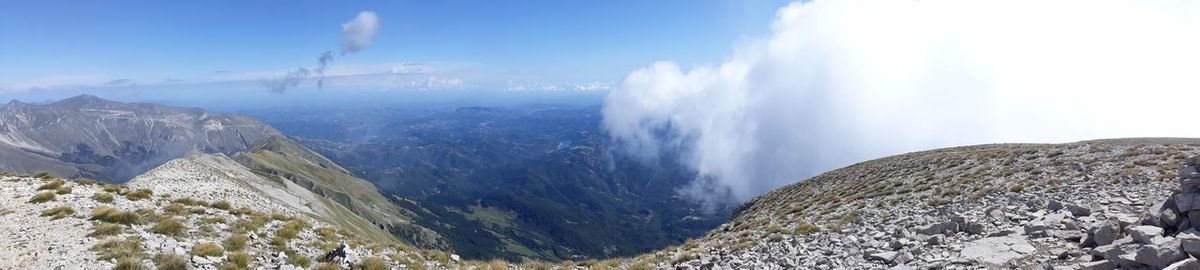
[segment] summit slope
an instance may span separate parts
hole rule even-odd
[[[1097,229],[1114,224],[1141,224],[1146,211],[1180,190],[1176,171],[1188,157],[1200,154],[1200,139],[1152,139],[1089,140],[1065,144],[1001,144],[968,146],[931,150],[876,159],[834,170],[759,196],[736,210],[734,219],[704,236],[681,245],[629,259],[621,264],[659,268],[692,269],[1000,269],[1076,269],[1093,265],[1100,248],[1087,242],[1106,233]]]

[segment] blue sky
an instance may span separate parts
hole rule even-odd
[[[380,21],[379,34],[363,52],[338,57],[331,67],[334,73],[353,75],[417,66],[422,76],[434,76],[470,88],[495,88],[544,84],[617,83],[632,70],[663,59],[687,65],[721,62],[735,43],[769,33],[774,13],[785,1],[301,1],[48,1],[5,2],[0,14],[0,92],[3,96],[22,97],[40,91],[66,95],[76,92],[93,92],[102,96],[111,88],[150,88],[167,96],[173,88],[205,90],[208,84],[233,80],[257,81],[280,76],[289,69],[314,66],[320,52],[338,49],[342,25],[364,10],[377,13]],[[381,80],[349,76],[333,83],[331,88],[368,85]],[[371,87],[376,90],[396,88],[398,83]],[[254,82],[241,87],[248,91],[262,84]],[[403,80],[427,80],[410,76]]]

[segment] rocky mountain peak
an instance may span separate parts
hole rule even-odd
[[[8,104],[0,113],[0,170],[29,173],[46,170],[68,177],[86,177],[118,182],[127,180],[170,159],[181,157],[192,151],[231,154],[248,148],[261,139],[280,132],[249,117],[227,114],[209,113],[199,109],[174,107],[143,103],[129,104],[104,99],[91,95],[80,95],[44,105],[25,105],[15,101]]]
[[[83,94],[60,100],[49,105],[53,106],[70,107],[105,107],[125,105],[125,103],[118,102],[101,98],[97,96],[88,94]]]

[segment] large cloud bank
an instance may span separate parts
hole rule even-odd
[[[770,37],[743,43],[722,64],[684,68],[670,62],[659,62],[633,72],[608,95],[604,110],[605,125],[612,136],[634,154],[655,158],[660,151],[682,151],[679,162],[695,170],[698,179],[681,193],[698,199],[732,197],[742,200],[821,172],[875,157],[937,147],[999,142],[1058,142],[1111,137],[1158,136],[1200,137],[1200,9],[1194,1],[1022,1],[901,0],[817,1],[791,4],[779,10]]]

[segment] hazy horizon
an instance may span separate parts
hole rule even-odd
[[[697,199],[731,196],[742,200],[813,175],[859,161],[918,150],[969,144],[1008,142],[1052,143],[1115,137],[1200,137],[1200,127],[1185,125],[1192,101],[1200,98],[1200,7],[1190,2],[1067,1],[1047,3],[1018,1],[988,2],[865,0],[861,1],[755,2],[592,2],[580,5],[540,2],[456,4],[413,2],[334,4],[319,2],[237,5],[232,2],[169,4],[147,2],[61,7],[45,2],[15,4],[0,12],[0,35],[25,37],[16,42],[0,44],[0,59],[22,62],[0,66],[0,98],[39,102],[87,93],[115,100],[149,102],[231,111],[292,106],[392,106],[422,104],[508,106],[532,103],[603,105],[603,128],[627,154],[655,163],[663,151],[685,153],[673,161],[697,173],[692,186],[679,193]],[[166,16],[187,8],[195,9],[191,16]],[[438,11],[465,17],[438,16]]]

